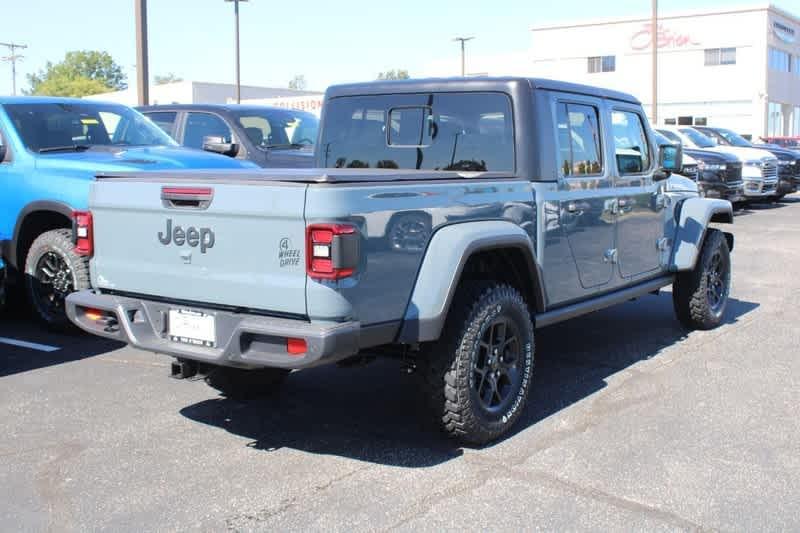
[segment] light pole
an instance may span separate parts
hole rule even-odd
[[[455,42],[460,42],[461,50],[461,76],[465,78],[465,42],[475,39],[474,35],[469,37],[457,37],[452,40]]]
[[[658,0],[652,0],[651,36],[652,58],[652,123],[658,126],[658,112],[657,108],[658,96],[658,78],[657,57],[658,49],[658,7]]]
[[[240,49],[239,26],[239,3],[249,1],[247,0],[224,0],[227,2],[234,2],[235,26],[235,66],[236,88],[236,100],[237,104],[241,102],[240,64]]]
[[[149,69],[147,31],[147,0],[135,0],[136,38],[136,53],[137,61],[136,65],[137,75],[137,83],[138,105],[149,105]]]
[[[1,59],[11,63],[12,67],[12,95],[16,96],[16,62],[25,56],[16,53],[16,49],[26,49],[28,45],[24,45],[13,43],[0,43],[1,46],[4,46],[10,49],[10,55]]]

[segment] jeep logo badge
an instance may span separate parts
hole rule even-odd
[[[187,243],[190,247],[199,247],[202,254],[206,253],[206,250],[213,248],[215,241],[215,233],[209,228],[196,228],[191,226],[184,230],[180,225],[173,226],[171,218],[166,219],[166,230],[157,234],[159,242],[166,246],[172,243],[178,246],[182,246]]]

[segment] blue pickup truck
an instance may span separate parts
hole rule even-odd
[[[209,169],[256,168],[253,164],[210,153],[182,148],[148,119],[132,109],[122,105],[63,98],[33,97],[0,98],[0,235],[7,236],[2,242],[2,257],[6,264],[9,283],[22,283],[35,315],[49,326],[58,329],[68,325],[64,310],[64,297],[72,291],[89,287],[88,257],[73,249],[73,222],[87,207],[91,183],[97,173],[113,171],[159,171],[167,169]]]

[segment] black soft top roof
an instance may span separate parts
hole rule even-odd
[[[329,87],[326,93],[326,99],[344,96],[404,93],[491,91],[510,92],[515,86],[524,85],[532,89],[548,90],[580,94],[593,96],[636,104],[640,104],[638,99],[627,93],[596,87],[561,81],[538,78],[510,77],[471,77],[467,78],[437,78],[390,81],[382,81],[336,85]]]

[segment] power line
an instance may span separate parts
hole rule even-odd
[[[24,45],[15,43],[4,43],[0,42],[0,46],[6,46],[10,51],[10,55],[1,58],[3,61],[10,62],[12,66],[12,94],[16,96],[16,62],[25,58],[20,54],[15,53],[17,49],[26,49],[28,45]]]

